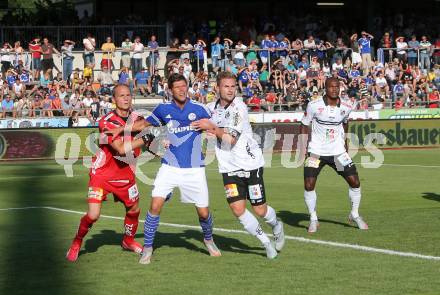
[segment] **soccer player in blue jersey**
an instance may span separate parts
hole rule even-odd
[[[179,187],[182,202],[194,204],[199,217],[199,221],[203,231],[204,242],[211,256],[221,256],[221,253],[215,244],[212,236],[213,226],[212,216],[209,211],[208,188],[205,175],[204,158],[202,152],[202,131],[197,131],[191,126],[192,122],[205,118],[210,118],[208,111],[203,105],[189,100],[187,80],[180,74],[172,74],[168,80],[168,85],[172,93],[173,98],[171,102],[158,105],[153,111],[151,116],[147,117],[145,121],[135,123],[130,131],[140,131],[150,126],[166,126],[169,145],[162,159],[162,165],[157,174],[155,181],[149,210],[146,215],[144,227],[144,247],[139,263],[144,264],[150,264],[153,251],[153,242],[159,223],[160,213],[166,200],[171,194],[174,188]]]

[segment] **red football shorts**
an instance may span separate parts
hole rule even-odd
[[[109,180],[103,179],[92,175],[89,182],[88,203],[100,203],[107,199],[107,194],[112,193],[114,197],[115,201],[119,201],[123,203],[127,207],[131,207],[137,202],[139,198],[139,194],[136,183],[135,181],[125,180]]]

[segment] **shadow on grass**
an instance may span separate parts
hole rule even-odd
[[[208,252],[203,244],[203,237],[202,232],[195,230],[186,230],[179,233],[166,233],[159,231],[156,234],[154,248],[158,249],[162,247],[182,248],[203,253],[208,255]],[[79,254],[92,253],[98,251],[99,248],[105,245],[116,245],[120,246],[124,235],[113,230],[103,230],[99,233],[91,234],[85,243],[84,250],[81,250]],[[214,234],[214,240],[221,251],[245,254],[251,254],[265,256],[264,249],[263,247],[251,247],[234,238],[226,237],[222,235]],[[135,237],[138,239],[143,238],[143,234],[138,233]]]
[[[284,223],[294,227],[302,228],[306,229],[309,227],[305,226],[308,225],[310,219],[310,215],[309,214],[301,213],[296,213],[289,211],[278,211],[277,215]],[[336,221],[325,219],[321,219],[320,217],[319,222],[322,223],[327,223],[344,226],[345,227],[356,227],[346,223],[344,223]]]
[[[8,212],[8,234],[10,238],[5,242],[6,247],[1,254],[7,265],[6,273],[9,278],[4,285],[0,286],[0,294],[65,294],[69,291],[69,287],[64,265],[54,254],[59,252],[60,246],[57,242],[56,234],[59,229],[54,221],[54,215],[43,209],[33,209],[31,210],[17,210]],[[27,175],[31,177],[19,177],[9,182],[8,196],[13,196],[13,207],[42,206],[47,204],[48,196],[54,192],[54,186],[50,176],[58,174],[56,170],[47,168],[43,165],[36,165],[29,167],[24,163],[22,168],[15,171],[10,176],[20,176]],[[31,175],[44,176],[46,178],[33,177]]]
[[[424,198],[428,200],[440,202],[440,194],[435,193],[431,192],[424,192],[422,196]]]

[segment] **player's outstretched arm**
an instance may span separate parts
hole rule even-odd
[[[150,134],[146,134],[139,138],[134,138],[133,140],[129,141],[122,141],[122,139],[118,139],[114,141],[111,143],[111,147],[121,156],[125,155],[129,153],[134,150],[143,146],[149,146],[154,138]]]
[[[208,119],[202,119],[192,123],[191,125],[198,131],[204,130],[213,135],[214,135],[223,142],[225,142],[231,146],[235,145],[237,141],[238,138],[232,134],[228,132],[223,128],[216,126],[213,122]]]
[[[144,120],[139,120],[131,124],[127,124],[125,127],[123,126],[111,129],[112,130],[105,130],[105,134],[112,135],[113,137],[118,135],[125,131],[129,133],[134,132],[139,132],[152,125],[148,121]]]

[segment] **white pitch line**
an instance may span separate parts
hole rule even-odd
[[[320,240],[310,239],[301,237],[291,236],[286,235],[285,238],[289,240],[294,240],[300,242],[314,244],[337,247],[341,248],[345,248],[367,252],[383,254],[395,256],[407,257],[423,259],[428,260],[433,260],[440,261],[440,257],[409,252],[404,252],[392,250],[352,244]],[[65,209],[61,208],[45,206],[29,206],[31,207],[9,208],[0,208],[0,211],[26,210],[29,209],[45,209],[62,212],[76,214],[85,214],[85,212]],[[200,230],[200,226],[188,225],[182,224],[166,223],[160,222],[160,225],[178,228],[188,228],[193,229]],[[214,228],[215,231],[220,232],[233,233],[248,234],[248,232],[240,230],[227,229],[221,228]],[[104,218],[120,220],[124,220],[124,218],[115,216],[105,215],[100,216]],[[146,221],[140,218],[139,222],[144,222]]]

